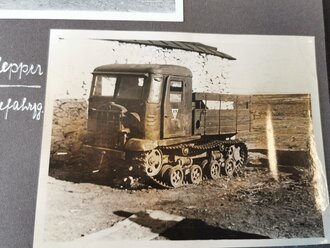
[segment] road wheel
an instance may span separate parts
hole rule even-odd
[[[201,182],[203,177],[202,168],[198,165],[192,165],[190,169],[190,173],[188,175],[188,180],[190,183],[197,184]]]
[[[224,174],[230,177],[233,176],[233,175],[235,171],[235,161],[232,159],[228,159],[225,161],[224,170]]]
[[[220,163],[219,165],[218,161],[214,160],[212,161],[206,165],[205,169],[206,171],[206,173],[209,179],[216,179],[220,177]]]
[[[177,167],[173,167],[167,170],[166,171],[164,176],[165,176],[170,186],[174,187],[174,188],[182,186],[184,175],[183,170],[181,168]]]

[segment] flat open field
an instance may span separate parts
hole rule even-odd
[[[63,241],[74,240],[110,227],[133,214],[140,215],[146,215],[146,210],[160,210],[166,213],[182,216],[185,220],[166,231],[159,234],[156,239],[182,240],[187,239],[207,239],[294,238],[319,237],[323,236],[322,216],[315,204],[314,190],[310,173],[307,168],[290,166],[280,166],[280,176],[278,182],[270,177],[267,167],[257,162],[259,154],[254,154],[244,176],[231,178],[224,177],[211,181],[204,181],[198,185],[190,185],[174,189],[160,189],[143,187],[127,190],[108,186],[102,170],[94,170],[82,164],[61,165],[51,166],[48,182],[48,192],[46,226],[46,234],[45,239],[51,241]],[[140,221],[140,226],[145,224]]]

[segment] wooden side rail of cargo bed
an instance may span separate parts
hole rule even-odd
[[[251,107],[251,96],[247,95],[235,95],[211,93],[193,93],[193,135],[219,135],[232,133],[236,133],[243,130],[251,130],[251,115],[250,111]]]

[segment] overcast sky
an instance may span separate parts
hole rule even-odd
[[[233,92],[264,93],[311,93],[311,89],[317,87],[316,80],[317,82],[314,39],[313,37],[275,36],[235,36],[223,36],[216,40],[208,42],[223,51],[238,59],[231,64],[232,69],[229,80],[229,86]]]

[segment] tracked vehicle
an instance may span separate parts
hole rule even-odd
[[[85,146],[114,158],[126,161],[128,168],[127,173],[138,173],[142,179],[156,183],[164,188],[178,187],[187,183],[198,183],[205,179],[216,179],[222,174],[229,176],[241,173],[247,161],[247,146],[235,137],[240,129],[248,129],[250,124],[249,96],[192,92],[192,72],[187,68],[175,65],[127,64],[121,65],[120,64],[99,66],[94,70],[88,109],[88,134]]]

